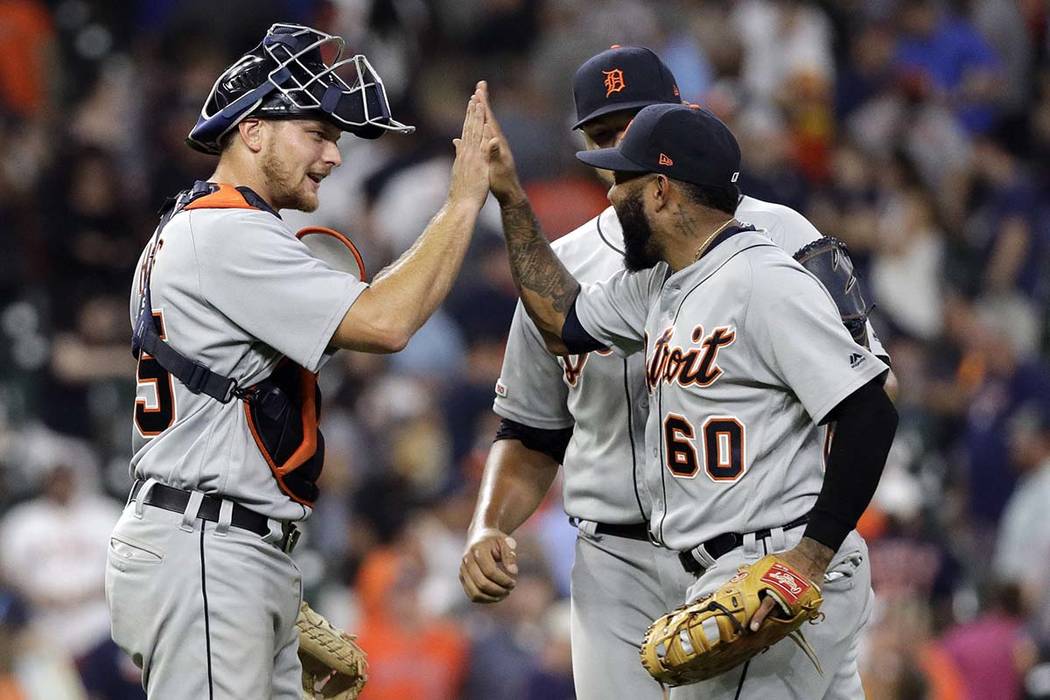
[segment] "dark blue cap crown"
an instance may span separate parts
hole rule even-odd
[[[637,110],[653,104],[681,102],[680,93],[673,75],[667,66],[651,50],[641,47],[623,47],[616,45],[589,59],[577,71],[573,80],[573,90],[578,120],[573,128],[580,128],[588,122],[610,113],[631,110]]]
[[[630,123],[617,147],[577,152],[577,159],[591,166],[614,171],[643,173],[650,172],[663,174],[670,178],[708,187],[728,187],[737,181],[739,175],[741,152],[735,137],[726,125],[711,113],[695,105],[677,105],[662,104],[644,107]]]

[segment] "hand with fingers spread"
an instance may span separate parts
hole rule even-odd
[[[457,153],[452,168],[449,195],[449,202],[469,202],[474,204],[480,209],[488,195],[489,183],[489,149],[485,126],[486,110],[482,98],[486,89],[484,80],[479,82],[468,103],[461,136],[452,140]]]
[[[459,577],[465,593],[473,603],[496,603],[507,597],[516,585],[518,570],[516,559],[516,542],[513,538],[498,530],[486,529],[474,534],[470,539],[462,559]]]
[[[485,112],[486,123],[485,127],[486,143],[489,153],[489,183],[492,192],[502,206],[513,203],[525,198],[525,193],[521,186],[510,147],[492,111],[486,87],[480,94],[481,103]]]

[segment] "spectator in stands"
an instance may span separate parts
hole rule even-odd
[[[1000,579],[1020,586],[1029,608],[1034,609],[1046,596],[1045,567],[1038,563],[1050,561],[1050,520],[1047,516],[1047,510],[1050,505],[1050,404],[1046,397],[1024,404],[1009,421],[1009,449],[1012,463],[1020,474],[1020,480],[1006,505],[1000,525],[993,563],[994,574]]]

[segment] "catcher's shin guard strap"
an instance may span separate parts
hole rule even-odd
[[[773,529],[764,529],[745,534],[737,533],[724,533],[708,540],[693,549],[679,553],[679,559],[685,571],[699,577],[708,569],[712,567],[717,560],[734,549],[742,545],[747,534],[753,534],[756,541],[770,537],[773,533]],[[784,532],[808,523],[808,516],[804,515],[778,528]]]

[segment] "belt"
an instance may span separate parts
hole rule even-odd
[[[649,542],[649,530],[647,521],[642,523],[620,524],[615,524],[597,523],[594,531],[596,535],[608,535],[644,541]]]
[[[183,514],[188,506],[191,495],[189,491],[172,487],[159,483],[154,483],[143,500],[144,504]],[[270,534],[270,526],[268,517],[234,502],[231,515],[231,526],[252,532],[264,537]],[[212,522],[218,522],[220,509],[224,499],[211,495],[204,495],[197,513],[198,518]],[[300,531],[294,523],[282,523],[283,535],[278,548],[287,553],[291,553],[299,539]],[[134,484],[129,498],[129,502],[135,499],[145,482],[138,479]]]
[[[697,576],[701,575],[719,558],[742,545],[746,535],[739,533],[724,533],[702,543],[696,548],[678,553],[683,567],[687,572]],[[808,516],[804,515],[780,527],[785,531],[790,530],[805,524],[808,520]],[[748,534],[753,534],[756,541],[772,536],[772,529],[763,529]]]
[[[616,524],[600,523],[592,521],[586,521],[580,518],[569,516],[569,523],[578,528],[583,524],[593,523],[593,534],[602,536],[606,535],[632,539],[643,541],[650,542],[648,522],[633,523],[627,524]]]

